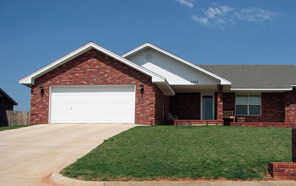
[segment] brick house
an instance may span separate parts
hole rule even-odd
[[[4,126],[8,126],[8,122],[6,112],[6,110],[13,110],[14,105],[17,105],[17,102],[12,99],[5,91],[0,88],[0,127]]]
[[[31,88],[31,124],[52,123],[117,123],[152,124],[172,122],[177,125],[222,124],[226,121],[233,125],[266,126],[288,126],[296,123],[296,65],[196,65],[156,46],[149,43],[144,44],[120,56],[90,41],[85,45],[25,77],[18,82]]]

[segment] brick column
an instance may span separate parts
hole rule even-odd
[[[290,99],[290,118],[292,123],[295,124],[296,124],[296,88],[293,88],[292,92],[291,90]]]
[[[293,90],[289,92],[285,92],[285,123],[289,123],[296,124],[296,88],[293,88]]]
[[[219,85],[217,87],[217,120],[223,120],[223,86]]]

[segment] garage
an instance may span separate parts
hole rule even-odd
[[[52,86],[50,92],[50,114],[49,112],[50,123],[135,123],[135,86],[131,85],[120,85],[116,86],[112,85],[104,85],[100,86]]]

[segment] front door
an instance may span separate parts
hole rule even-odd
[[[213,96],[211,95],[203,95],[202,98],[202,120],[212,120],[214,119],[213,115],[214,117],[214,113],[213,110],[214,112],[213,108],[214,110],[213,103],[214,103],[213,100]]]

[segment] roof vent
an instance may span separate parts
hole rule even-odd
[[[147,53],[149,54],[146,54],[146,61],[152,61],[153,59],[153,55],[151,53]]]

